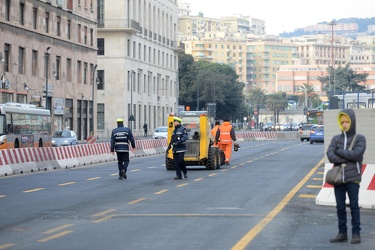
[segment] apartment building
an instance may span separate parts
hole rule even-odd
[[[131,0],[127,1],[117,0],[100,0],[98,8],[98,77],[101,83],[97,90],[98,114],[98,135],[102,138],[109,138],[112,130],[116,126],[116,119],[121,118],[125,120],[125,125],[131,128],[135,134],[143,134],[143,124],[147,123],[150,131],[159,126],[166,126],[168,114],[177,112],[179,91],[177,78],[179,49],[177,40],[178,32],[178,11],[177,0],[162,0],[158,1],[148,0],[143,1]]]
[[[236,72],[239,76],[238,80],[242,82],[246,82],[246,42],[244,41],[232,39],[218,39],[196,40],[184,40],[185,49],[185,53],[193,55],[195,61],[208,61],[217,63],[224,64],[231,66]]]
[[[95,127],[96,120],[93,103],[94,99],[94,83],[96,63],[96,0],[65,0],[1,0],[0,15],[0,103],[15,102],[33,104],[50,109],[52,117],[52,130],[62,129],[68,127],[76,131],[79,140],[84,140]]]
[[[282,65],[277,75],[277,92],[284,92],[289,95],[295,95],[299,94],[299,88],[304,84],[309,84],[313,86],[316,93],[321,96],[325,96],[327,93],[324,91],[322,83],[316,78],[322,77],[327,75],[327,66],[321,65]],[[368,73],[367,81],[363,84],[367,90],[374,89],[375,87],[375,64],[354,64],[350,66],[355,72],[359,74]]]
[[[277,92],[276,83],[277,85],[277,79],[276,75],[282,65],[292,65],[293,63],[297,47],[296,45],[292,44],[286,44],[278,42],[270,41],[261,41],[259,42],[249,42],[246,44],[247,76],[247,87],[250,88],[256,87],[261,88],[268,94],[272,93]]]

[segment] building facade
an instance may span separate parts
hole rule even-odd
[[[150,131],[159,126],[166,126],[168,114],[177,112],[179,92],[177,78],[179,49],[177,40],[178,32],[178,11],[177,0],[165,0],[159,1],[147,0],[143,1],[131,0],[126,1],[118,0],[98,0],[98,76],[100,84],[98,86],[98,136],[104,138],[109,138],[112,130],[116,125],[116,119],[121,118],[125,120],[125,125],[131,128],[136,135],[143,135],[143,126],[146,122]]]
[[[53,123],[52,130],[62,129],[68,127],[76,131],[79,140],[85,140],[91,131],[95,129],[96,122],[93,107],[94,95],[94,84],[96,64],[96,1],[92,0],[83,1],[63,0],[0,0],[0,103],[10,102],[27,103],[50,109]]]

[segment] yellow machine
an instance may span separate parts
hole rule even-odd
[[[208,116],[208,112],[204,111],[181,111],[178,117],[182,118],[182,125],[187,129],[188,135],[188,140],[186,141],[187,151],[185,154],[184,159],[187,166],[204,166],[211,171],[219,168],[224,164],[224,153],[217,147],[213,147],[213,143],[211,139],[211,128]],[[172,150],[170,150],[166,155],[166,170],[174,170],[173,161],[173,155]],[[173,120],[173,115],[168,116],[168,145],[169,143],[174,129]]]

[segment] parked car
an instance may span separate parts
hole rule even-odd
[[[324,142],[324,126],[322,125],[315,125],[317,126],[312,126],[310,133],[310,144],[313,144],[313,142]]]
[[[61,146],[76,145],[78,144],[77,138],[75,132],[71,130],[58,130],[56,131],[55,131],[51,139],[52,146],[55,147]]]
[[[306,140],[309,141],[310,139],[310,135],[311,127],[317,124],[303,124],[300,130],[300,140],[302,141]]]
[[[152,133],[152,137],[155,139],[166,139],[168,135],[168,131],[167,127],[159,127],[155,129]]]

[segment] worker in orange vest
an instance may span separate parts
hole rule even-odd
[[[215,147],[219,147],[218,142],[218,140],[217,142],[215,138],[216,136],[217,130],[219,129],[220,123],[221,122],[217,121],[216,120],[215,125],[211,130],[211,138],[214,143],[213,146]]]
[[[220,125],[218,129],[215,137],[215,141],[220,142],[219,146],[222,151],[224,152],[225,158],[225,165],[230,165],[229,161],[230,162],[232,150],[232,142],[233,140],[236,144],[236,139],[235,132],[233,127],[230,123],[228,119],[224,119],[224,121],[221,126]]]

